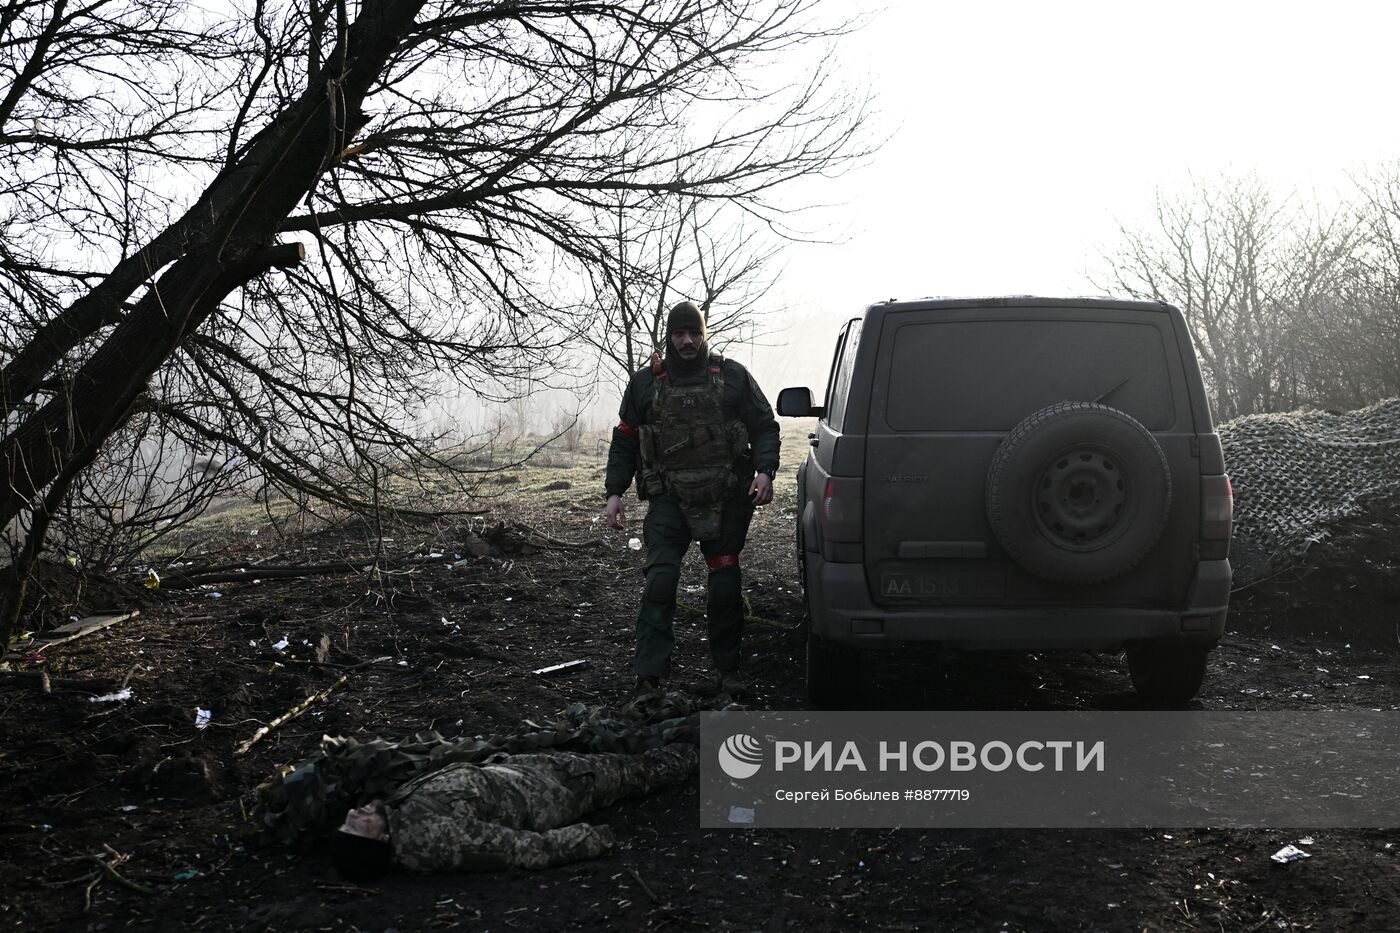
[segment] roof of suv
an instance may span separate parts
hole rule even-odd
[[[932,297],[910,300],[891,300],[874,303],[869,307],[885,310],[913,310],[1034,307],[1041,308],[1064,308],[1143,311],[1161,312],[1170,306],[1162,302],[1125,300],[1100,297],[1055,298],[1024,295],[994,297]]]

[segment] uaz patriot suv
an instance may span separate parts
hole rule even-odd
[[[1132,682],[1143,697],[1168,703],[1189,700],[1201,687],[1208,653],[1222,636],[1230,588],[1232,493],[1192,344],[1180,310],[1166,304],[1096,299],[986,298],[876,303],[839,333],[824,405],[816,406],[809,388],[784,388],[777,401],[781,416],[819,418],[810,454],[799,470],[798,559],[808,610],[807,690],[814,706],[840,705],[853,690],[853,648],[895,649],[903,642],[925,642],[966,649],[1078,649],[1125,651]]]

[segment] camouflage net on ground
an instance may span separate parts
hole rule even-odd
[[[1326,539],[1331,524],[1362,512],[1365,502],[1400,490],[1400,399],[1390,399],[1350,413],[1311,411],[1245,416],[1218,427],[1235,496],[1234,524],[1231,555],[1236,585],[1249,585],[1281,567],[1299,563],[1310,546]]]
[[[254,818],[266,833],[284,842],[300,842],[330,831],[352,806],[386,796],[412,778],[454,762],[487,763],[497,756],[544,751],[636,753],[680,741],[698,743],[700,710],[717,707],[680,693],[669,693],[660,699],[614,708],[573,703],[553,720],[538,724],[526,720],[528,731],[451,741],[434,732],[425,732],[395,743],[376,738],[363,743],[352,738],[324,737],[320,752],[257,788]]]

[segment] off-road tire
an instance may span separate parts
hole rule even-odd
[[[809,631],[807,635],[806,683],[808,704],[813,709],[848,709],[859,696],[860,668],[859,653],[845,649],[813,634]]]
[[[1167,459],[1149,430],[1126,413],[1101,403],[1061,402],[1035,412],[1013,428],[993,455],[986,482],[986,514],[996,539],[1015,562],[1029,572],[1050,582],[1083,585],[1110,580],[1138,564],[1155,547],[1167,524],[1173,494]]]
[[[1170,645],[1146,645],[1128,649],[1126,653],[1129,672],[1134,688],[1143,699],[1153,702],[1176,704],[1184,703],[1194,698],[1203,684],[1209,649],[1196,646]]]

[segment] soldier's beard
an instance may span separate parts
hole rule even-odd
[[[667,370],[678,376],[691,375],[703,369],[708,361],[708,350],[707,341],[703,341],[696,345],[697,353],[692,359],[688,360],[681,356],[674,344],[668,341],[667,345],[666,366]]]

